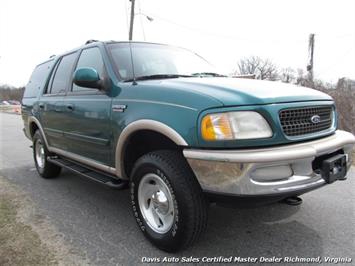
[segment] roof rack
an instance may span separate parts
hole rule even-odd
[[[91,40],[86,41],[85,45],[96,42],[98,42],[98,40],[93,39],[89,39]]]

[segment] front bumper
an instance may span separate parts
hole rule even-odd
[[[243,197],[254,196],[260,197],[265,196],[296,195],[318,188],[326,184],[325,180],[321,176],[316,170],[313,170],[312,164],[317,157],[333,153],[339,151],[347,155],[347,170],[351,165],[351,161],[352,149],[355,143],[355,137],[350,133],[338,129],[333,135],[312,141],[278,147],[256,149],[236,150],[207,150],[185,149],[183,153],[199,182],[203,190],[208,193],[214,193],[233,196],[239,196]]]

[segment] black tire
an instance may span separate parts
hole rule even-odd
[[[200,186],[182,154],[174,151],[169,151],[163,150],[149,153],[138,159],[132,171],[130,188],[131,196],[131,200],[133,212],[139,227],[147,238],[156,246],[160,249],[169,252],[174,252],[186,248],[194,243],[206,228],[208,205]],[[160,177],[170,191],[170,195],[173,200],[174,209],[173,222],[170,230],[164,233],[156,232],[145,220],[140,207],[138,191],[142,180],[150,174],[154,174]]]
[[[40,176],[47,179],[57,177],[60,173],[62,168],[48,161],[47,158],[50,154],[48,150],[47,149],[44,139],[39,130],[37,130],[34,135],[33,138],[33,155],[36,168]],[[36,149],[39,145],[42,145],[44,153],[44,158],[42,163],[37,162]]]

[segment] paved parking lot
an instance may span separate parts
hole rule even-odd
[[[216,206],[210,208],[207,232],[192,248],[177,254],[169,254],[159,251],[146,241],[136,225],[131,213],[128,195],[128,191],[116,191],[65,171],[58,179],[46,180],[39,178],[34,167],[30,141],[25,138],[22,131],[22,121],[20,116],[0,113],[0,175],[24,190],[34,202],[38,210],[63,236],[68,245],[87,256],[93,265],[134,265],[141,262],[143,257],[151,258],[176,257],[194,257],[198,258],[220,256],[261,257],[286,256],[297,257],[321,257],[325,265],[324,257],[349,257],[355,260],[355,170],[351,171],[347,181],[333,184],[303,196],[304,203],[297,207],[280,204],[254,209],[228,209]]]

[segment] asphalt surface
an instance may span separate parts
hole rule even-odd
[[[207,231],[196,245],[185,251],[175,254],[167,254],[155,248],[147,241],[139,230],[131,213],[128,190],[116,191],[66,171],[58,178],[51,180],[42,179],[37,175],[32,158],[31,142],[22,133],[22,120],[20,116],[0,113],[0,175],[21,188],[31,197],[38,209],[56,228],[63,235],[66,242],[77,250],[84,253],[93,265],[135,265],[141,263],[143,257],[157,258],[172,257],[180,258],[193,256],[198,258],[219,256],[262,257],[284,256],[299,257],[346,257],[355,259],[355,171],[351,170],[347,181],[335,183],[302,196],[304,203],[296,207],[280,204],[251,209],[229,209],[211,205]]]

